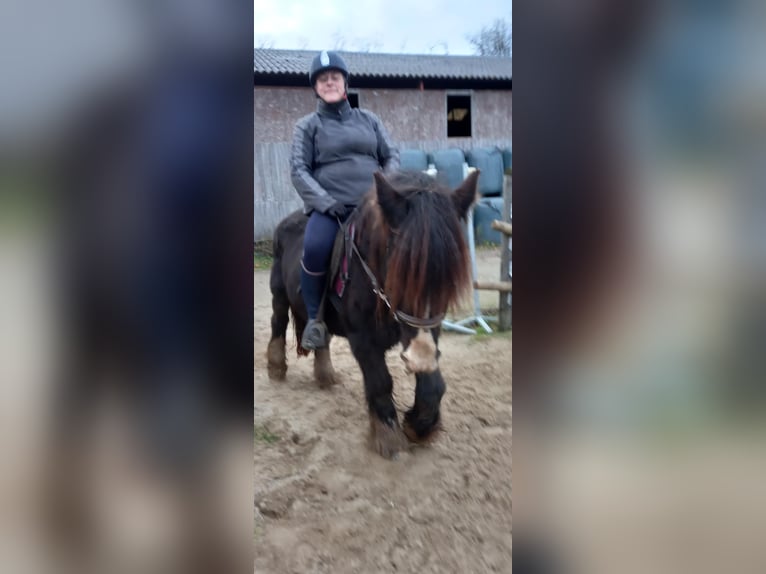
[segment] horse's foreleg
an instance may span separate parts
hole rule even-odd
[[[271,325],[272,333],[267,352],[268,368],[269,379],[284,380],[287,369],[285,350],[286,340],[286,332],[289,320],[289,303],[286,291],[276,280],[275,275],[276,271],[272,271],[272,310]]]
[[[373,347],[356,337],[350,337],[352,350],[361,368],[363,374],[366,398],[369,410],[372,448],[382,456],[386,458],[395,458],[398,452],[407,447],[406,439],[402,433],[392,395],[393,381],[386,365],[384,351],[378,348]]]
[[[440,416],[440,401],[447,387],[439,370],[430,373],[420,373],[416,375],[416,381],[415,402],[412,408],[404,415],[404,432],[412,442],[428,442],[441,427]]]
[[[338,383],[332,364],[329,344],[328,340],[328,347],[317,349],[315,350],[314,367],[314,376],[320,388],[327,388]]]

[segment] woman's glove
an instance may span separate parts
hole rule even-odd
[[[346,207],[343,203],[337,201],[325,211],[326,215],[342,219],[351,211],[351,208]]]

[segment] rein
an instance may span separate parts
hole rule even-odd
[[[431,318],[418,318],[393,308],[387,296],[379,285],[374,273],[367,264],[358,249],[354,238],[349,238],[353,252],[356,254],[362,266],[372,285],[372,290],[386,305],[391,311],[393,316],[396,321],[417,329],[433,329],[439,326],[446,315],[443,313]]]

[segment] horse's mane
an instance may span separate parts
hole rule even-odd
[[[456,211],[450,190],[429,176],[418,172],[400,172],[386,177],[390,183],[407,202],[408,209],[405,216],[395,229],[391,228],[382,213],[374,186],[361,203],[357,220],[356,236],[371,267],[381,282],[393,308],[420,317],[454,306],[470,293],[471,283],[470,262],[461,224]]]

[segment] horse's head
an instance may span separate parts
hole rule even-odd
[[[447,310],[470,292],[471,284],[470,262],[461,224],[475,199],[479,173],[475,170],[456,189],[450,190],[429,176],[415,172],[404,172],[385,177],[379,173],[375,174],[374,199],[378,204],[386,239],[382,244],[379,256],[381,270],[385,269],[384,289],[393,313],[401,328],[402,357],[408,369],[414,372],[434,372],[438,367],[438,338],[441,322]]]

